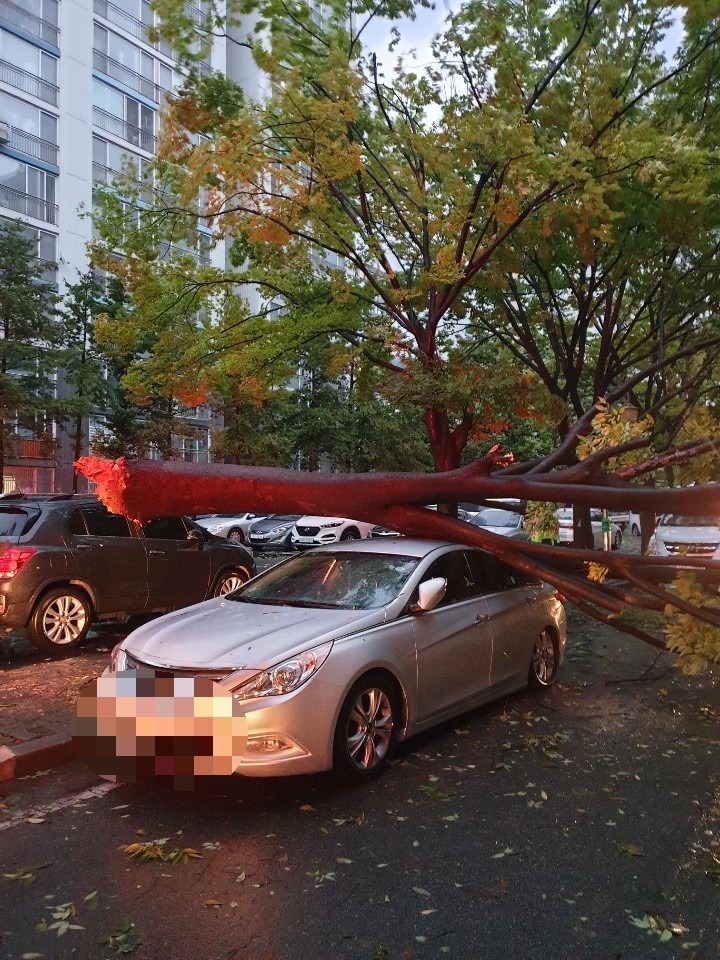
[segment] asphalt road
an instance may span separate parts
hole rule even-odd
[[[687,679],[672,668],[670,658],[574,614],[571,621],[569,652],[557,687],[541,696],[523,692],[405,744],[387,775],[368,787],[348,791],[326,777],[266,781],[210,780],[194,792],[178,793],[160,786],[109,786],[78,765],[2,786],[0,820],[0,959],[28,957],[95,960],[126,954],[146,960],[416,960],[447,957],[468,960],[640,960],[669,957],[715,960],[720,956],[720,698],[718,678]],[[124,847],[163,838],[162,850],[197,851],[183,862],[134,862]],[[62,935],[44,923],[72,923]]]

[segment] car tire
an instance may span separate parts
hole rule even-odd
[[[73,587],[58,587],[48,591],[36,602],[26,629],[27,636],[36,647],[43,652],[56,652],[77,648],[85,638],[92,623],[92,607],[89,599],[85,593]]]
[[[215,581],[212,593],[213,598],[223,596],[247,582],[250,578],[250,572],[244,567],[236,567],[222,572]]]
[[[232,528],[228,533],[227,538],[229,542],[240,544],[245,544],[245,534],[241,528]]]
[[[360,532],[355,528],[348,528],[341,534],[340,541],[352,541],[361,539]]]
[[[350,784],[360,784],[378,777],[389,764],[397,739],[400,716],[400,699],[395,685],[387,675],[379,671],[366,674],[355,683],[347,695],[340,712],[334,736],[333,768],[340,780]]]
[[[637,524],[633,523],[631,529],[631,533],[635,536],[639,536],[640,534],[640,530]]]
[[[556,679],[559,665],[559,642],[556,634],[547,627],[538,636],[533,648],[528,676],[528,685],[534,689],[545,689],[553,685]]]
[[[613,539],[612,546],[612,550],[617,550],[621,548],[623,538],[621,530],[618,530],[615,534]]]

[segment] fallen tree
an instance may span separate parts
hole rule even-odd
[[[365,474],[305,473],[286,469],[247,467],[221,464],[201,465],[178,461],[109,460],[82,458],[75,467],[97,486],[98,496],[109,508],[139,521],[160,515],[273,511],[345,516],[386,526],[408,535],[480,546],[509,564],[552,584],[583,612],[664,650],[668,642],[628,618],[628,608],[663,612],[667,607],[720,631],[720,608],[717,603],[720,562],[696,557],[635,556],[591,550],[579,550],[503,538],[439,512],[424,509],[426,504],[465,501],[484,502],[506,498],[659,513],[670,512],[720,516],[720,485],[710,484],[664,489],[637,483],[644,474],[720,449],[720,439],[700,440],[609,472],[605,463],[633,447],[642,446],[642,440],[604,450],[570,466],[557,465],[564,448],[572,446],[582,425],[580,420],[559,451],[542,461],[518,464],[496,446],[482,459],[460,469],[437,473],[377,473]],[[667,588],[679,572],[692,572],[708,603],[686,601],[678,590]],[[710,659],[720,659],[720,632],[717,652]]]

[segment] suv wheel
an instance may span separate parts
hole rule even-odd
[[[244,567],[238,567],[231,570],[224,571],[218,578],[215,584],[212,595],[216,597],[222,596],[240,587],[250,579],[250,574]]]
[[[58,648],[69,649],[77,647],[84,640],[92,621],[92,612],[90,602],[85,594],[70,587],[52,589],[42,596],[35,605],[27,627],[27,634],[32,643],[43,652],[48,651],[57,652]]]

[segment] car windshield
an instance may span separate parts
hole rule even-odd
[[[720,517],[701,516],[669,515],[662,520],[664,526],[673,526],[688,527],[692,526],[707,527],[713,527],[720,526]]]
[[[395,599],[420,560],[415,557],[380,553],[326,552],[310,552],[271,569],[258,578],[225,597],[234,601],[260,604],[367,610],[382,607]]]
[[[471,521],[476,525],[486,527],[516,527],[520,525],[521,519],[521,515],[516,513],[500,509],[484,509],[477,514]]]

